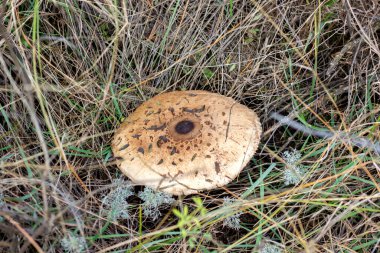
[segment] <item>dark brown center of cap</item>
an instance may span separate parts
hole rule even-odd
[[[179,134],[187,134],[193,130],[195,126],[195,124],[191,121],[187,120],[183,120],[183,121],[178,122],[175,127],[175,131]]]

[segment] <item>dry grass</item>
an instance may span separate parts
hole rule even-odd
[[[326,140],[309,136],[279,125],[267,116],[274,110],[312,127],[343,131],[375,141],[379,141],[380,93],[380,7],[377,0],[281,1],[182,1],[178,0],[108,1],[20,0],[6,2],[0,41],[0,252],[66,252],[72,245],[79,252],[136,252],[378,252],[380,245],[380,174],[379,157],[370,150],[357,148],[337,138]],[[127,200],[129,217],[115,220],[104,214],[103,197],[115,188],[111,183],[121,176],[113,162],[109,145],[114,131],[121,121],[143,101],[159,93],[178,89],[203,89],[231,96],[259,112],[265,131],[259,152],[239,177],[225,189],[202,193],[195,199],[188,197],[160,209],[160,220],[144,217],[138,192],[143,189],[137,186]],[[283,158],[283,151],[297,149],[303,154],[298,164],[306,172],[297,186],[284,184],[283,171],[289,166]],[[235,217],[240,224],[238,229],[229,228],[223,220]],[[223,197],[236,198],[230,206],[223,205]]]

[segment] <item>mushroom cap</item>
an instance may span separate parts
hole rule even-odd
[[[214,93],[203,91],[194,90],[192,91],[177,91],[160,94],[145,102],[126,118],[117,131],[112,142],[112,149],[118,165],[122,172],[131,179],[134,183],[144,185],[175,195],[186,195],[196,193],[202,190],[217,188],[227,184],[235,179],[257,150],[262,130],[259,119],[254,111],[230,98]]]

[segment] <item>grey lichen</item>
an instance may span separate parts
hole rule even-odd
[[[283,173],[284,183],[286,185],[296,185],[300,183],[305,176],[305,169],[299,162],[300,158],[301,159],[302,155],[298,150],[294,150],[290,152],[289,151],[285,151],[282,156],[286,163],[286,167]]]
[[[142,205],[144,216],[156,220],[161,214],[159,210],[159,208],[163,206],[172,204],[175,200],[170,194],[162,192],[157,192],[153,190],[153,189],[149,187],[145,187],[144,191],[139,192],[138,196],[144,201]]]
[[[87,247],[86,239],[84,237],[75,235],[75,233],[71,232],[61,240],[61,247],[63,248],[64,252],[71,253],[81,253],[86,251]]]
[[[231,228],[236,230],[240,229],[240,221],[241,223],[240,217],[242,214],[242,212],[238,212],[228,216],[223,220],[223,226],[226,227]],[[227,213],[233,212],[235,211],[231,208],[228,208],[237,200],[232,199],[228,197],[225,197],[223,200],[223,206],[227,207]]]
[[[126,199],[134,194],[133,187],[130,181],[126,181],[122,179],[116,179],[113,183],[115,186],[115,188],[109,192],[105,197],[104,195],[102,202],[107,207],[105,210],[107,215],[110,220],[125,219],[129,218],[129,214],[128,209],[129,205]]]

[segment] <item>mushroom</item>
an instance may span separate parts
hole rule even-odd
[[[144,185],[175,195],[188,195],[204,190],[222,187],[235,179],[257,150],[262,130],[259,119],[255,112],[231,98],[205,91],[192,90],[194,91],[177,91],[160,94],[145,102],[126,118],[117,131],[112,142],[112,149],[118,165],[122,172],[131,179],[134,183]]]

